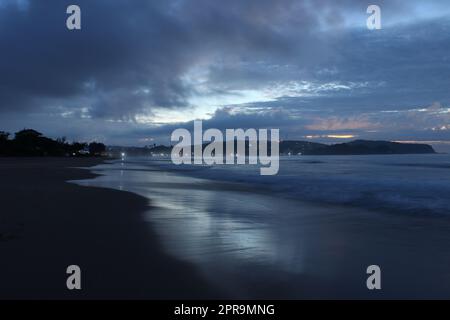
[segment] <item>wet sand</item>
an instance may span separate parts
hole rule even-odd
[[[141,299],[194,299],[198,298],[297,299],[365,299],[450,298],[450,220],[447,216],[409,215],[285,199],[238,184],[222,183],[210,180],[192,178],[151,168],[118,163],[98,166],[91,170],[105,175],[98,178],[88,170],[71,168],[95,166],[101,162],[95,159],[0,159],[0,203],[0,299]],[[376,263],[382,267],[382,291],[369,291],[366,287],[366,267]],[[66,267],[74,263],[82,268],[82,291],[66,290]],[[76,180],[83,186],[66,182]]]
[[[142,223],[142,212],[150,210],[148,200],[132,193],[100,188],[87,188],[68,183],[65,181],[92,178],[96,176],[87,170],[74,168],[91,166],[101,163],[100,159],[22,158],[0,158],[0,204],[0,299],[138,299],[143,298],[160,299],[169,298],[174,299],[221,298],[222,294],[206,282],[192,265],[178,260],[165,254],[155,234]],[[73,264],[80,265],[82,272],[82,290],[69,291],[66,287],[66,267]]]
[[[134,192],[152,201],[152,210],[142,216],[149,224],[149,228],[157,233],[164,250],[172,256],[195,265],[207,281],[218,287],[229,297],[240,299],[360,299],[450,298],[450,220],[447,215],[436,215],[370,210],[354,206],[326,204],[283,197],[258,186],[241,183],[227,183],[184,175],[177,172],[164,170],[150,162],[130,160],[94,167],[92,171],[103,175],[95,179],[75,182],[82,185],[94,187],[106,187]],[[381,266],[381,290],[367,290],[367,267],[374,264]]]

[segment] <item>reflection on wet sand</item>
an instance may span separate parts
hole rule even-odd
[[[442,277],[446,278],[450,274],[441,266],[450,264],[450,250],[442,247],[434,254],[428,257],[435,260],[436,264],[423,264],[423,258],[437,242],[435,236],[444,237],[438,241],[450,242],[450,223],[446,220],[440,220],[406,217],[341,206],[323,205],[283,198],[251,185],[213,181],[160,170],[156,167],[131,163],[114,163],[96,167],[95,171],[103,175],[92,180],[78,181],[82,185],[114,188],[133,192],[148,198],[152,208],[143,218],[159,235],[167,252],[179,258],[195,264],[209,281],[219,286],[234,298],[300,298],[373,297],[365,286],[366,267],[372,264],[381,264],[385,270],[384,279],[388,279],[393,284],[379,297],[409,297],[415,294],[409,289],[417,287],[430,288],[428,295],[442,296],[450,292],[447,287],[442,285]],[[417,270],[422,270],[431,276],[410,282],[410,277]],[[410,261],[417,261],[418,265],[411,267]],[[411,238],[411,232],[422,238]],[[427,227],[418,229],[424,222]],[[435,234],[429,232],[433,226]]]

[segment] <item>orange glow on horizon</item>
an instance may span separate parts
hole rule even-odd
[[[357,137],[358,136],[348,134],[346,135],[310,135],[304,136],[304,138],[311,139],[327,138],[338,139],[349,139]]]
[[[338,139],[348,139],[355,138],[355,136],[353,135],[328,135],[325,137],[329,138]]]

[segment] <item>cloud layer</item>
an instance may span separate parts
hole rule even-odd
[[[220,128],[235,127],[279,127],[286,138],[340,134],[349,134],[363,138],[405,139],[449,139],[450,71],[450,11],[445,1],[381,1],[383,30],[371,31],[365,28],[367,3],[355,0],[335,1],[266,0],[252,1],[232,0],[226,1],[196,0],[76,1],[82,11],[82,31],[68,31],[65,26],[66,7],[74,1],[54,1],[0,0],[0,128],[13,131],[25,127],[34,127],[52,135],[65,135],[72,139],[101,139],[109,143],[144,144],[149,141],[166,141],[173,127],[186,126],[195,118],[207,119],[207,125]]]

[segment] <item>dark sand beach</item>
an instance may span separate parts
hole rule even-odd
[[[424,205],[434,204],[435,208],[448,210],[445,200],[446,190],[436,177],[447,179],[439,164],[448,159],[437,156],[432,158],[417,158],[416,164],[433,163],[433,169],[416,170],[413,177],[408,165],[403,171],[394,163],[403,163],[406,157],[357,158],[321,158],[325,163],[306,165],[302,162],[287,160],[281,163],[280,182],[267,177],[265,185],[244,183],[253,179],[250,172],[239,176],[233,171],[241,168],[224,168],[224,173],[217,168],[186,168],[185,174],[169,168],[157,160],[131,159],[95,166],[92,171],[101,175],[94,179],[82,180],[74,183],[91,187],[106,187],[135,193],[151,201],[152,209],[142,215],[142,224],[148,223],[149,231],[156,234],[164,251],[176,258],[193,264],[207,281],[220,289],[228,297],[239,299],[361,299],[449,298],[450,221],[445,211],[426,211]],[[369,265],[379,265],[382,271],[381,290],[368,290],[366,283],[368,276],[366,270]],[[321,201],[306,201],[298,197],[286,197],[286,186],[298,193],[316,186],[322,196]],[[346,205],[325,202],[338,195],[356,196],[358,200]],[[396,211],[385,208],[392,196],[408,200],[404,207],[395,201]],[[367,177],[368,173],[382,177],[369,179],[376,185],[360,184],[353,176]],[[329,172],[344,172],[327,178],[336,184],[320,184],[320,177]],[[236,182],[224,182],[226,176]],[[360,205],[363,194],[365,206]],[[395,165],[384,165],[388,160]],[[281,193],[276,187],[285,187]],[[371,202],[370,194],[377,196]],[[426,191],[419,188],[426,185]],[[274,187],[269,193],[268,186]],[[345,191],[335,192],[336,188]]]
[[[312,299],[449,298],[450,221],[446,215],[408,214],[284,198],[260,190],[254,186],[201,179],[162,170],[145,162],[113,162],[96,166],[103,161],[96,159],[32,158],[28,159],[1,158],[0,163],[1,188],[0,193],[0,299],[218,299],[222,298],[267,299]],[[366,267],[375,263],[382,267],[382,290],[377,292],[366,289]],[[69,291],[66,287],[66,268],[70,265],[80,265],[82,272],[82,291]],[[79,167],[94,167],[90,169],[101,176]],[[359,170],[354,163],[352,171]]]
[[[221,294],[207,284],[190,264],[176,260],[162,252],[156,236],[141,222],[141,212],[150,210],[148,200],[135,194],[108,189],[80,187],[65,181],[91,178],[95,176],[87,170],[74,168],[91,166],[101,163],[99,159],[32,158],[28,159],[0,158],[0,204],[0,299],[55,299],[148,298],[162,299],[167,298],[220,298]],[[82,272],[82,290],[69,291],[66,287],[66,267],[73,264],[80,265]]]

